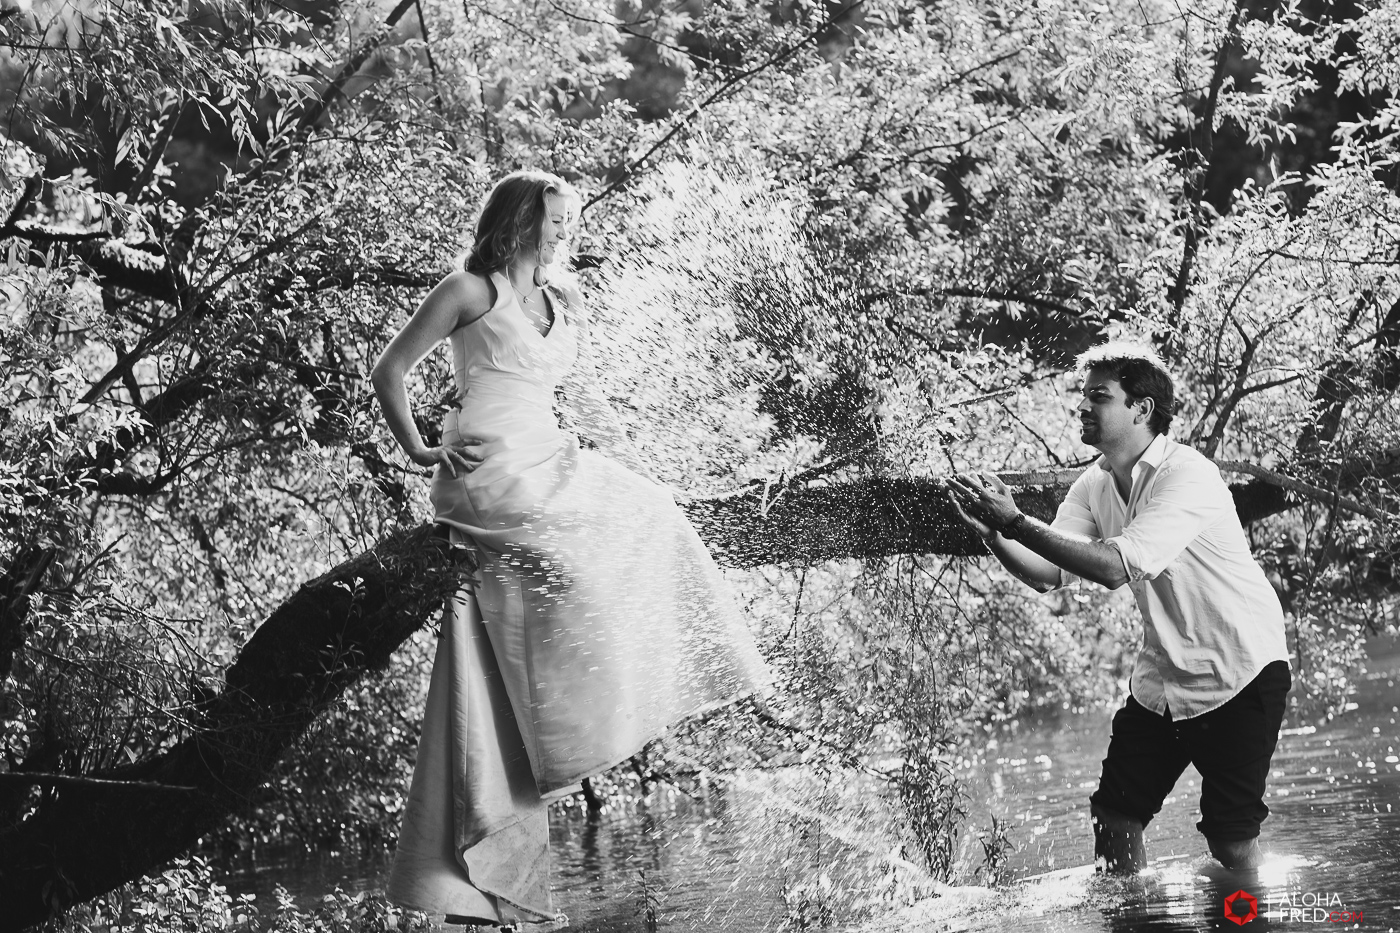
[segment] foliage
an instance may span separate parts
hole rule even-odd
[[[393,658],[388,669],[347,692],[336,706],[326,712],[280,765],[247,808],[217,840],[209,840],[204,847],[212,855],[234,846],[241,849],[293,845],[344,851],[392,845],[401,819],[417,743],[420,716],[428,685],[421,674],[429,668],[435,641],[431,629],[417,633]]]
[[[230,895],[225,887],[213,880],[210,863],[198,857],[177,860],[169,869],[97,898],[38,928],[44,933],[209,933],[216,930],[231,933],[259,933],[271,930],[280,933],[425,933],[435,926],[422,912],[394,908],[377,895],[347,893],[338,889],[321,897],[315,908],[300,908],[286,890],[278,885],[273,894],[276,903],[263,906],[252,894]]]
[[[588,201],[578,241],[598,380],[656,475],[688,498],[839,484],[863,477],[928,480],[973,467],[1017,471],[1086,463],[1065,413],[1073,353],[1102,334],[1148,338],[1169,354],[1184,389],[1175,436],[1305,493],[1251,480],[1277,506],[1249,534],[1285,602],[1302,685],[1294,716],[1338,714],[1366,633],[1394,627],[1399,389],[1396,3],[1347,10],[1291,2],[1074,5],[1051,0],[683,5],[354,4],[260,5],[44,2],[0,18],[0,70],[8,127],[0,145],[0,359],[0,562],[10,572],[0,646],[18,641],[0,689],[0,734],[6,769],[93,775],[148,761],[199,726],[198,712],[249,635],[296,587],[427,511],[425,483],[396,453],[363,380],[377,352],[462,245],[473,208],[495,175],[521,164],[557,170],[576,181]],[[803,567],[773,563],[732,576],[784,688],[776,709],[742,708],[691,724],[649,755],[655,774],[778,764],[873,769],[907,812],[907,851],[938,876],[953,875],[961,801],[948,761],[988,725],[1038,706],[1105,702],[1121,690],[1139,624],[1123,596],[1085,591],[1033,597],[989,562],[917,554]],[[401,807],[432,639],[422,632],[381,676],[350,689],[248,805],[228,840],[387,841]],[[436,355],[410,388],[424,435],[435,435],[448,373]],[[0,789],[0,830],[43,806],[43,791]],[[1325,154],[1297,166],[1299,136],[1333,141]],[[1336,122],[1309,103],[1330,93],[1351,102]],[[994,876],[1007,840],[994,823],[985,870]],[[793,907],[799,923],[821,915],[817,894]],[[19,583],[25,563],[44,568],[38,584]]]

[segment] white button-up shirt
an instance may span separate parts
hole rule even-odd
[[[1119,550],[1135,599],[1145,621],[1144,638],[1130,681],[1131,694],[1146,708],[1176,719],[1192,718],[1221,706],[1249,683],[1269,662],[1288,659],[1283,614],[1277,595],[1251,554],[1229,489],[1215,464],[1196,451],[1159,434],[1133,468],[1130,495],[1125,502],[1103,457],[1072,484],[1052,524],[1056,528],[1103,540]],[[1064,571],[1063,584],[1078,580]]]

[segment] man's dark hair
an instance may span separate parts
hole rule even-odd
[[[1166,434],[1175,410],[1174,383],[1162,359],[1149,347],[1133,343],[1116,341],[1089,348],[1076,359],[1076,368],[1083,375],[1093,368],[1111,376],[1119,382],[1131,403],[1144,398],[1151,398],[1155,404],[1147,426],[1157,434]]]

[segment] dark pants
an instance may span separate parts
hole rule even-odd
[[[1098,786],[1090,802],[1140,821],[1145,826],[1160,811],[1162,803],[1188,764],[1194,764],[1202,777],[1201,814],[1197,829],[1213,841],[1240,841],[1256,838],[1269,811],[1262,798],[1292,679],[1286,661],[1275,661],[1266,666],[1255,679],[1221,707],[1194,718],[1173,721],[1169,712],[1161,716],[1143,707],[1132,696],[1114,716],[1110,743]]]

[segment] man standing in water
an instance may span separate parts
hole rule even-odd
[[[1206,836],[1211,854],[1229,869],[1251,869],[1263,861],[1257,839],[1268,810],[1262,799],[1291,681],[1281,605],[1251,554],[1229,490],[1212,462],[1191,448],[1172,442],[1166,434],[1174,409],[1174,386],[1164,364],[1148,347],[1115,342],[1088,350],[1077,362],[1084,383],[1078,411],[1082,440],[1103,454],[1073,483],[1050,526],[1022,514],[1005,484],[991,473],[966,473],[949,480],[951,498],[960,516],[984,538],[993,553],[1020,580],[1042,592],[1085,578],[1113,589],[1128,584],[1144,619],[1144,638],[1130,681],[1130,695],[1115,717],[1097,791],[1090,797],[1097,863],[1111,872],[1136,872],[1147,865],[1142,833],[1189,762],[1203,776],[1198,829]]]

